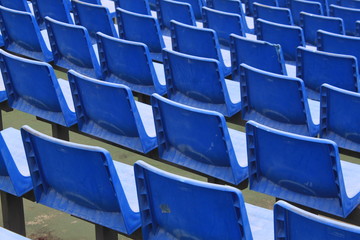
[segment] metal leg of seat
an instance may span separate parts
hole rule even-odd
[[[24,213],[23,200],[21,197],[17,197],[8,193],[4,192],[1,192],[1,201],[2,207],[3,223],[5,228],[21,235],[26,236],[25,223]]]
[[[64,140],[69,141],[69,130],[65,127],[58,124],[54,124],[56,123],[50,125],[52,125],[52,136],[56,138]]]
[[[116,231],[105,227],[97,224],[95,224],[96,240],[117,240],[118,238],[118,233]]]

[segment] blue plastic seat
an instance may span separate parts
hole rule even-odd
[[[300,15],[300,26],[303,30],[306,42],[313,45],[316,45],[317,37],[317,31],[319,30],[323,30],[334,33],[341,34],[345,34],[344,26],[342,18],[324,16],[306,13],[302,12]]]
[[[342,54],[351,55],[357,57],[358,69],[360,68],[360,38],[358,37],[347,36],[328,32],[322,30],[318,30],[317,49],[320,51]]]
[[[40,31],[40,30],[33,15],[31,13],[14,10],[0,6],[0,26],[4,42],[4,47],[5,49],[16,53],[22,55],[35,59],[42,61],[49,62],[53,60],[53,57],[50,48],[49,41],[47,36],[46,31]]]
[[[230,38],[231,45],[230,46],[230,50],[232,54],[232,78],[236,81],[240,81],[240,73],[239,68],[240,64],[244,63],[250,66],[270,72],[280,74],[287,75],[287,71],[282,51],[281,46],[277,44],[271,44],[267,42],[255,40],[248,39],[231,33]]]
[[[163,96],[166,92],[166,84],[163,64],[155,62],[152,62],[149,50],[145,44],[114,38],[98,32],[98,43],[99,51],[103,54],[100,54],[100,60],[103,72],[103,80],[114,83],[123,84],[129,87],[133,91],[147,95],[151,95],[153,93],[158,93]]]
[[[313,214],[292,205],[284,201],[279,201],[275,204],[274,209],[275,239],[305,239],[309,240],[330,239],[334,240],[339,239],[343,239],[360,240],[360,228],[356,226]]]
[[[123,85],[105,82],[90,78],[70,70],[68,76],[71,88],[78,121],[78,126],[79,130],[86,133],[126,147],[143,153],[147,153],[157,147],[156,136],[153,116],[151,106],[135,101],[130,88]]]
[[[1,131],[0,134],[0,145],[1,149],[0,160],[0,190],[11,194],[19,197],[28,192],[33,188],[31,180],[30,175],[28,164],[26,159],[24,147],[21,139],[21,135],[19,130],[12,128],[8,128]],[[0,238],[2,238],[0,232]]]
[[[109,10],[111,17],[111,18],[115,18],[116,14],[115,3],[113,0],[80,0],[83,2],[93,4],[100,5],[105,7]]]
[[[316,136],[319,131],[319,120],[320,114],[319,110],[320,106],[319,102],[308,99],[303,81],[300,79],[263,71],[249,66],[245,64],[240,64],[240,76],[242,103],[242,118],[245,120],[253,120],[268,126],[285,131],[310,136]]]
[[[360,9],[357,9],[339,6],[335,5],[331,5],[330,8],[330,16],[342,18],[344,23],[345,29],[347,35],[356,35],[356,24],[355,24],[357,20],[360,20]]]
[[[294,25],[291,13],[289,9],[287,8],[283,8],[271,6],[266,5],[255,2],[253,5],[254,13],[254,19],[256,19],[260,18],[269,21],[281,24],[292,25]]]
[[[240,36],[245,36],[246,30],[244,26],[244,21],[240,15],[231,13],[224,12],[204,7],[203,6],[203,15],[204,27],[212,29],[216,32],[219,40],[219,43],[227,47],[230,45],[230,34],[232,33],[236,34]]]
[[[351,8],[360,9],[360,1],[358,0],[341,0],[336,3],[333,4],[338,5],[345,7]]]
[[[246,146],[246,141],[245,134],[236,130],[228,129],[224,116],[217,112],[200,109],[174,102],[158,95],[154,94],[151,99],[158,139],[158,150],[160,158],[165,160],[197,171],[209,176],[237,185],[246,180],[248,176]],[[182,122],[181,128],[180,130],[178,123]]]
[[[140,227],[141,223],[139,211],[138,202],[132,166],[118,162],[112,160],[109,152],[103,148],[77,144],[50,137],[32,129],[27,126],[21,128],[21,133],[30,170],[36,202],[94,223],[126,234],[130,234]]]
[[[151,15],[151,12],[148,0],[114,0],[115,6],[117,8],[119,8],[132,12],[147,15]]]
[[[9,106],[15,109],[40,117],[49,121],[64,126],[69,127],[77,123],[70,91],[70,87],[67,81],[62,79],[57,79],[54,70],[49,64],[42,62],[30,60],[15,56],[4,51],[5,50],[0,50],[0,66],[7,93]]]
[[[32,7],[32,3],[27,1],[28,0],[0,0],[0,5],[4,7],[19,11],[27,12],[32,13],[33,11]]]
[[[259,192],[315,209],[328,213],[342,217],[348,216],[360,203],[360,175],[358,174],[360,170],[360,165],[340,160],[338,148],[335,142],[325,139],[314,138],[293,134],[273,129],[249,120],[246,126],[248,153],[248,160],[250,189]]]
[[[319,51],[315,51],[299,47],[297,53],[297,77],[302,79],[305,84],[309,98],[320,101],[320,88],[323,83],[327,83],[334,86],[351,91],[358,92],[360,86],[357,61],[355,57],[347,55],[336,54]]]
[[[202,7],[205,6],[205,0],[176,0],[176,1],[190,4],[194,13],[195,20],[196,19],[201,21],[202,19]]]
[[[217,111],[229,117],[239,112],[241,108],[240,95],[240,87],[239,82],[224,79],[224,75],[218,61],[214,59],[205,58],[193,56],[164,49],[163,51],[164,57],[165,74],[166,78],[168,98],[174,101],[188,105],[204,109]]]
[[[250,16],[254,16],[254,9],[253,5],[256,1],[256,3],[265,4],[265,5],[278,7],[278,1],[276,0],[246,0],[244,1],[245,5],[245,11],[246,15]]]
[[[65,69],[73,69],[76,71],[91,77],[101,78],[102,76],[97,53],[96,44],[94,45],[95,49],[92,47],[90,37],[85,27],[65,23],[46,17],[45,21],[54,57],[54,64]]]
[[[37,21],[41,29],[45,29],[45,17],[47,16],[53,19],[63,22],[71,24],[73,24],[73,20],[71,15],[70,12],[70,1],[68,0],[32,0],[34,9],[34,13]]]
[[[0,227],[0,237],[1,239],[12,240],[30,240],[30,239],[23,236],[17,234],[2,227]]]
[[[241,192],[235,188],[207,183],[194,180],[169,173],[151,166],[142,161],[137,161],[134,166],[136,182],[138,193],[140,211],[142,218],[142,231],[144,240],[167,239],[197,239],[202,240],[206,239],[219,240],[247,239],[262,240],[273,239],[273,222],[272,211],[249,204],[245,203]]]
[[[321,4],[317,2],[313,1],[293,0],[291,0],[291,2],[290,9],[292,14],[293,20],[296,25],[300,25],[300,13],[303,12],[319,15],[324,15]]]
[[[157,19],[151,16],[134,13],[118,8],[117,9],[117,21],[119,32],[120,38],[131,41],[141,42],[147,45],[150,51],[152,59],[162,62],[162,49],[166,47],[171,49],[171,38],[167,36],[163,36],[161,31]]]
[[[360,152],[360,135],[358,115],[360,112],[359,99],[360,101],[360,94],[324,84],[321,88],[321,116],[320,137],[329,139],[336,142],[339,147],[358,152]]]
[[[159,0],[158,3],[157,17],[162,31],[169,31],[170,29],[170,21],[173,20],[189,25],[196,26],[196,22],[193,11],[191,5],[187,3],[170,0]]]
[[[209,8],[224,12],[236,14],[240,15],[243,22],[244,27],[245,31],[249,33],[253,33],[254,32],[253,25],[253,18],[251,17],[246,17],[242,6],[242,2],[239,0],[207,0],[205,5]]]
[[[258,40],[263,40],[275,44],[280,44],[283,51],[284,56],[285,60],[292,61],[296,61],[296,48],[299,46],[305,46],[305,41],[303,31],[300,27],[296,26],[292,26],[274,23],[261,19],[257,19],[255,23],[255,31]]]
[[[211,29],[201,28],[184,24],[174,21],[171,22],[171,27],[172,47],[174,51],[196,56],[215,59],[219,61],[225,77],[231,74],[231,65],[230,52],[225,50],[221,51],[219,43],[216,32]]]
[[[86,28],[92,40],[92,44],[96,43],[96,33],[99,32],[118,38],[118,34],[109,12],[109,11],[106,7],[99,5],[86,3],[76,0],[72,0],[72,7],[74,15],[75,23],[82,26]]]

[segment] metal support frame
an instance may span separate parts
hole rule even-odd
[[[52,136],[56,138],[64,140],[69,141],[70,137],[69,136],[69,131],[67,127],[62,126],[58,124],[53,123],[51,124],[52,128]]]
[[[25,222],[24,213],[23,201],[22,197],[17,197],[8,193],[1,191],[1,201],[2,207],[3,223],[5,228],[21,235],[26,236]]]

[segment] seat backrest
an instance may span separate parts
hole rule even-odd
[[[138,137],[139,134],[135,119],[140,114],[132,112],[136,108],[134,99],[130,89],[123,85],[105,82],[93,79],[77,73],[74,71],[69,71],[68,76],[76,108],[76,112],[78,119],[78,125],[80,130],[88,125],[98,125],[101,127],[117,134],[132,137]]]
[[[274,221],[275,229],[275,239],[288,239],[297,240],[306,239],[310,240],[325,239],[345,239],[360,240],[360,227],[338,221],[330,218],[320,216],[306,211],[292,205],[284,201],[278,201],[274,207],[274,219],[278,219]]]
[[[331,5],[330,8],[330,16],[342,18],[344,23],[345,29],[347,35],[356,35],[356,24],[355,24],[357,20],[360,20],[360,9],[357,9],[339,6],[335,5]]]
[[[191,5],[187,3],[169,0],[158,0],[157,3],[158,7],[157,16],[161,29],[170,29],[170,20],[174,20],[178,22],[190,25],[196,26],[196,23],[193,11]]]
[[[111,229],[128,221],[126,217],[116,219],[120,222],[114,223],[110,222],[106,223],[106,217],[110,217],[110,214],[121,214],[125,217],[131,210],[127,203],[126,198],[114,165],[109,152],[103,148],[77,144],[47,136],[24,125],[21,130],[22,137],[34,187],[34,192],[36,201],[50,207],[67,212],[87,220],[103,225],[113,225]],[[88,216],[90,213],[94,214],[103,213],[101,216]]]
[[[244,63],[250,66],[270,72],[280,74],[287,75],[283,54],[280,45],[276,44],[271,44],[267,42],[257,40],[253,40],[232,34],[230,36],[230,47],[232,63],[232,68],[233,80],[240,81],[240,75],[239,68],[240,64]]]
[[[296,25],[299,25],[300,23],[300,13],[303,12],[319,15],[324,15],[321,4],[317,2],[313,1],[293,0],[291,0],[290,7],[291,12],[292,14],[293,20]]]
[[[297,199],[296,202],[302,204],[309,202],[307,204],[324,205],[323,199],[335,200],[341,203],[342,194],[346,194],[341,169],[338,149],[336,144],[330,140],[314,138],[293,134],[284,131],[280,131],[252,121],[246,123],[246,129],[248,152],[248,159],[250,189],[291,201]],[[316,202],[310,200],[314,198]],[[325,208],[330,206],[322,206]]]
[[[269,6],[273,6],[277,7],[278,5],[278,1],[276,0],[246,0],[244,1],[245,5],[245,11],[246,15],[250,16],[254,16],[254,9],[253,5],[256,1],[256,3],[264,4]]]
[[[219,44],[216,33],[213,29],[200,28],[184,24],[178,22],[172,21],[171,25],[172,47],[174,51],[196,56],[216,59],[223,63]]]
[[[68,0],[50,0],[52,1],[44,0],[32,0],[33,5],[34,9],[34,13],[39,24],[42,26],[46,23],[44,23],[46,15],[47,16],[58,21],[66,23],[73,24],[73,21],[70,14],[70,5]]]
[[[345,7],[351,8],[360,9],[360,1],[358,0],[341,0],[339,1],[337,2],[339,3],[332,3],[335,5],[339,5]]]
[[[254,13],[254,19],[256,19],[260,18],[269,21],[281,24],[292,25],[294,24],[290,10],[287,8],[283,8],[271,6],[266,5],[255,2],[253,5]]]
[[[72,2],[72,7],[74,15],[75,24],[80,25],[86,28],[92,40],[92,43],[96,43],[96,33],[101,32],[110,36],[118,37],[115,27],[110,15],[108,8],[99,5],[86,3],[80,1],[74,0]]]
[[[272,127],[283,130],[306,135],[312,135],[310,127],[311,118],[303,81],[300,79],[263,71],[249,66],[245,64],[240,64],[240,72],[242,112],[242,118],[246,120],[255,120]]]
[[[360,114],[360,108],[359,104],[360,100],[360,94],[358,93],[352,92],[328,85],[329,84],[324,84],[321,88],[321,116],[320,137],[330,139],[337,142],[339,146],[356,151],[360,151],[359,145],[360,141],[358,114]],[[343,139],[338,138],[339,135]]]
[[[318,30],[317,38],[317,49],[320,51],[342,54],[350,55],[354,56],[358,59],[360,59],[360,38],[356,37],[342,35],[328,32],[322,30]],[[359,62],[360,61],[357,61],[358,65],[358,69],[360,67]]]
[[[202,102],[214,104],[224,104],[226,91],[222,91],[226,88],[224,85],[224,80],[222,72],[220,69],[219,63],[216,59],[203,58],[185,54],[165,49],[163,50],[164,60],[164,65],[167,70],[165,73],[168,92],[168,96],[171,100],[176,94],[182,94],[188,97]]]
[[[117,7],[116,13],[117,17],[117,21],[119,33],[120,38],[132,41],[141,42],[147,45],[150,51],[153,52],[160,53],[161,49],[165,47],[164,41],[162,37],[159,25],[156,19],[151,16],[138,14],[134,13],[118,8]]]
[[[209,8],[214,9],[220,11],[237,14],[241,16],[245,16],[245,14],[243,10],[241,1],[237,0],[209,0],[207,1],[206,2],[206,6]]]
[[[134,166],[137,188],[142,190],[141,194],[138,193],[139,198],[146,199],[139,204],[143,222],[142,229],[144,240],[150,239],[155,233],[159,239],[165,236],[174,239],[182,239],[191,236],[197,239],[252,239],[251,231],[249,225],[243,198],[240,191],[234,188],[206,183],[178,176],[155,168],[141,161],[137,161]],[[191,199],[192,207],[189,209],[189,200]],[[221,210],[219,210],[219,204],[221,201]],[[211,225],[211,231],[208,230]]]
[[[285,60],[294,61],[296,60],[296,48],[299,46],[305,46],[305,42],[303,32],[301,28],[296,26],[292,26],[274,23],[261,19],[257,19],[255,23],[255,32],[257,36],[258,40],[263,40],[275,44],[280,44],[283,51]]]
[[[0,0],[0,5],[4,7],[19,11],[22,11],[31,13],[29,6],[27,2],[27,0]]]
[[[13,108],[37,116],[64,126],[72,126],[75,122],[74,115],[70,110],[67,104],[53,69],[49,64],[42,62],[30,60],[12,55],[0,49],[0,65],[8,97],[9,105]]]
[[[195,18],[198,20],[202,20],[202,7],[205,6],[205,1],[203,0],[177,0],[180,2],[186,3],[190,4],[194,13]]]
[[[310,50],[303,47],[299,47],[297,53],[297,77],[303,80],[308,90],[308,96],[313,99],[320,100],[320,88],[323,83],[327,83],[331,85],[351,91],[357,92],[359,89],[358,72],[357,61],[355,57],[347,55],[336,54],[319,51]]]
[[[63,23],[59,21],[46,17],[45,19],[47,30],[48,32],[52,50],[54,54],[54,63],[59,66],[68,69],[73,69],[88,76],[97,78],[101,78],[100,66],[95,54],[93,47],[92,47],[90,38],[86,28],[81,26]]]
[[[162,158],[169,158],[168,153],[175,150],[180,153],[202,164],[214,166],[229,167],[236,163],[236,159],[230,139],[224,116],[217,112],[200,109],[192,107],[169,100],[154,93],[151,100],[155,119],[157,119],[155,127],[157,131],[159,147],[159,156]],[[179,121],[183,124],[180,132],[177,124]]]
[[[100,56],[100,60],[103,72],[103,80],[110,82],[121,82],[120,79],[133,84],[144,86],[150,86],[158,83],[156,74],[152,62],[149,51],[146,45],[142,43],[129,41],[112,37],[98,32],[98,48],[102,53]]]
[[[150,15],[151,15],[150,9],[149,2],[148,0],[114,0],[116,9],[117,8],[120,8],[125,10],[141,14]]]
[[[52,54],[46,46],[44,39],[41,34],[38,26],[33,15],[31,13],[14,10],[0,6],[0,26],[5,45],[5,49],[19,54],[28,56],[28,57],[47,62],[52,61]]]
[[[236,14],[223,12],[205,7],[203,7],[203,15],[204,27],[213,29],[217,34],[220,43],[226,46],[230,46],[230,34],[233,33],[241,36],[245,36],[245,30],[244,26],[243,21],[240,15]]]
[[[317,37],[317,30],[322,30],[334,33],[341,34],[345,34],[344,26],[342,18],[324,16],[306,13],[304,12],[303,11],[300,15],[300,26],[303,30],[306,42],[313,45],[316,45]]]

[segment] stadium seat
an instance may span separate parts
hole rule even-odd
[[[324,15],[321,4],[317,2],[313,1],[293,0],[291,0],[290,8],[293,18],[293,20],[296,25],[300,25],[300,13],[303,12],[319,15]]]
[[[300,79],[263,71],[241,63],[240,68],[241,97],[242,109],[242,118],[245,120],[253,120],[265,125],[271,127],[285,131],[310,136],[317,136],[319,129],[319,119],[320,115],[319,108],[319,102],[308,99],[303,81]]]
[[[73,24],[73,19],[71,15],[70,10],[71,5],[69,0],[32,0],[32,1],[34,8],[34,13],[37,21],[41,29],[45,29],[46,28],[45,23],[45,17],[47,16],[58,21],[66,23]]]
[[[82,2],[93,4],[100,5],[104,6],[104,7],[108,8],[109,11],[112,18],[115,18],[116,12],[115,6],[115,2],[111,0],[82,0]]]
[[[121,145],[139,152],[146,153],[157,147],[157,143],[153,116],[151,106],[135,101],[130,88],[123,85],[105,82],[90,78],[71,70],[67,73],[74,101],[79,130],[90,135]]]
[[[95,49],[93,47],[88,32],[85,27],[65,23],[46,17],[45,20],[51,46],[54,56],[54,64],[65,69],[72,69],[90,77],[101,78],[101,71],[97,53],[96,44],[94,45]]]
[[[194,16],[196,20],[202,21],[202,7],[205,6],[205,0],[178,0],[176,1],[190,4],[194,13]]]
[[[275,204],[274,209],[275,239],[305,239],[309,240],[328,239],[345,239],[360,240],[360,228],[356,226],[331,219],[313,214],[292,205],[284,201],[279,201]]]
[[[215,59],[219,61],[222,69],[225,76],[231,75],[231,66],[230,51],[225,50],[221,51],[219,43],[216,32],[212,29],[200,28],[180,23],[181,22],[171,21],[171,28],[172,46],[173,50],[179,52],[184,53],[190,55],[202,57]]]
[[[102,33],[98,33],[98,47],[100,54],[99,55],[103,73],[103,80],[109,82],[127,85],[132,91],[144,94],[149,96],[154,93],[158,93],[163,96],[166,93],[165,76],[163,64],[155,62],[152,62],[148,47],[143,43],[127,41],[128,40],[119,39],[106,35]]]
[[[196,26],[196,22],[193,11],[191,5],[187,3],[170,0],[158,0],[158,3],[157,16],[161,30],[164,32],[167,31],[169,35],[170,28],[171,24],[171,20],[174,20],[181,23],[189,25]]]
[[[141,42],[147,45],[150,51],[152,59],[162,62],[162,49],[166,47],[171,49],[171,38],[167,36],[163,36],[158,23],[157,19],[151,16],[134,13],[118,8],[117,9],[117,21],[119,32],[120,38],[131,41]]]
[[[278,1],[276,0],[246,0],[244,1],[245,5],[245,11],[246,15],[250,16],[254,16],[254,9],[253,5],[255,2],[261,4],[265,4],[265,5],[278,7]]]
[[[0,26],[4,43],[4,48],[9,51],[25,56],[45,62],[49,62],[53,60],[53,56],[51,52],[48,37],[45,30],[41,32],[34,17],[31,13],[14,10],[0,6]]]
[[[17,234],[2,227],[0,227],[0,237],[1,239],[12,240],[30,240],[30,239]]]
[[[305,46],[305,41],[302,29],[299,27],[280,24],[274,23],[261,19],[257,19],[255,23],[255,31],[258,40],[263,40],[275,44],[280,44],[283,51],[284,56],[285,60],[290,61],[296,61],[296,48],[299,46]]]
[[[345,33],[343,21],[341,18],[324,16],[306,13],[302,12],[300,15],[300,26],[303,30],[306,43],[314,45],[316,45],[317,37],[317,32],[318,30],[322,30],[338,34],[340,34],[344,35]]]
[[[336,3],[333,4],[338,5],[345,7],[351,8],[360,9],[360,1],[358,0],[340,0]]]
[[[205,5],[209,8],[224,12],[232,13],[235,14],[240,15],[244,26],[245,32],[249,33],[253,33],[254,31],[254,25],[253,18],[251,17],[247,17],[244,12],[242,5],[242,2],[239,0],[207,0]]]
[[[28,165],[25,154],[25,151],[22,143],[20,131],[16,129],[12,128],[7,128],[7,129],[0,131],[0,145],[1,149],[0,160],[0,190],[11,194],[19,197],[33,189]],[[1,233],[0,236],[1,239]]]
[[[344,23],[345,29],[346,34],[352,36],[356,35],[356,21],[360,19],[360,9],[357,9],[339,6],[335,5],[331,5],[330,8],[330,16],[342,18]]]
[[[360,152],[360,131],[358,118],[360,111],[359,101],[360,99],[360,94],[325,84],[321,88],[321,113],[320,117],[321,121],[320,130],[320,137],[332,140],[332,141],[336,142],[339,147],[358,152]]]
[[[246,126],[248,152],[250,189],[259,192],[292,202],[324,212],[345,218],[357,207],[360,202],[360,176],[358,173],[360,170],[360,165],[340,160],[337,144],[332,141],[325,139],[313,138],[289,133],[270,128],[252,121],[249,121]]]
[[[232,33],[236,34],[240,36],[246,36],[246,30],[244,26],[244,20],[240,15],[231,13],[224,12],[212,9],[205,7],[203,7],[204,28],[209,28],[214,30],[217,34],[220,44],[228,48],[230,44],[230,34]]]
[[[278,74],[287,75],[287,71],[282,51],[281,46],[277,44],[272,44],[264,41],[254,40],[248,39],[231,33],[230,38],[230,46],[232,66],[232,78],[236,81],[240,81],[240,75],[239,68],[240,64],[244,63],[250,66],[266,71]],[[295,76],[295,70],[291,75]]]
[[[237,185],[246,180],[248,176],[246,146],[246,139],[244,133],[227,127],[225,118],[222,114],[212,111],[195,108],[172,101],[158,95],[154,94],[151,99],[158,139],[158,147],[159,157],[165,160],[188,168],[212,177],[232,184]],[[177,127],[180,122],[182,127]]]
[[[115,6],[117,8],[119,8],[132,12],[147,15],[151,15],[151,12],[148,0],[114,0]]]
[[[317,48],[319,51],[323,51],[333,53],[343,54],[355,56],[357,60],[358,68],[359,70],[360,64],[360,38],[358,37],[348,36],[327,32],[322,30],[318,30],[317,38]]]
[[[283,8],[261,4],[260,4],[256,2],[253,4],[254,14],[254,20],[255,20],[259,18],[276,23],[288,25],[294,25],[291,13],[289,8]]]
[[[218,61],[213,59],[198,57],[165,49],[163,50],[166,81],[168,98],[174,101],[195,107],[204,109],[217,111],[229,117],[239,112],[241,108],[240,95],[240,87],[239,82],[224,79],[224,75]]]
[[[7,93],[9,106],[15,109],[31,114],[62,126],[69,127],[76,123],[76,118],[69,85],[67,81],[62,79],[57,79],[53,68],[47,63],[22,58],[8,53],[3,50],[0,50],[0,66]]]
[[[87,3],[75,0],[72,0],[72,7],[74,15],[75,24],[80,25],[86,28],[91,38],[92,44],[96,44],[96,33],[99,32],[118,38],[118,34],[112,19],[110,16],[109,10],[105,7],[100,5],[92,4]]]
[[[36,202],[46,206],[125,234],[131,234],[141,226],[140,216],[138,206],[138,202],[132,166],[118,162],[112,160],[109,152],[103,148],[73,143],[57,139],[43,134],[27,126],[21,127],[21,133],[30,170]]]
[[[21,11],[31,13],[33,14],[33,10],[32,3],[27,1],[28,0],[0,0],[0,5],[4,7],[19,11]]]
[[[303,80],[308,94],[308,97],[315,100],[320,100],[320,88],[323,83],[327,83],[334,86],[351,91],[358,92],[360,85],[358,73],[357,61],[355,57],[351,56],[306,49],[302,47],[299,47],[297,53],[297,77]]]
[[[224,240],[243,239],[266,240],[273,239],[273,220],[272,211],[249,204],[245,203],[242,194],[238,189],[227,186],[216,185],[202,182],[183,177],[160,170],[142,161],[137,161],[134,166],[136,182],[138,192],[139,206],[142,219],[142,231],[144,240],[157,239],[200,239]]]

